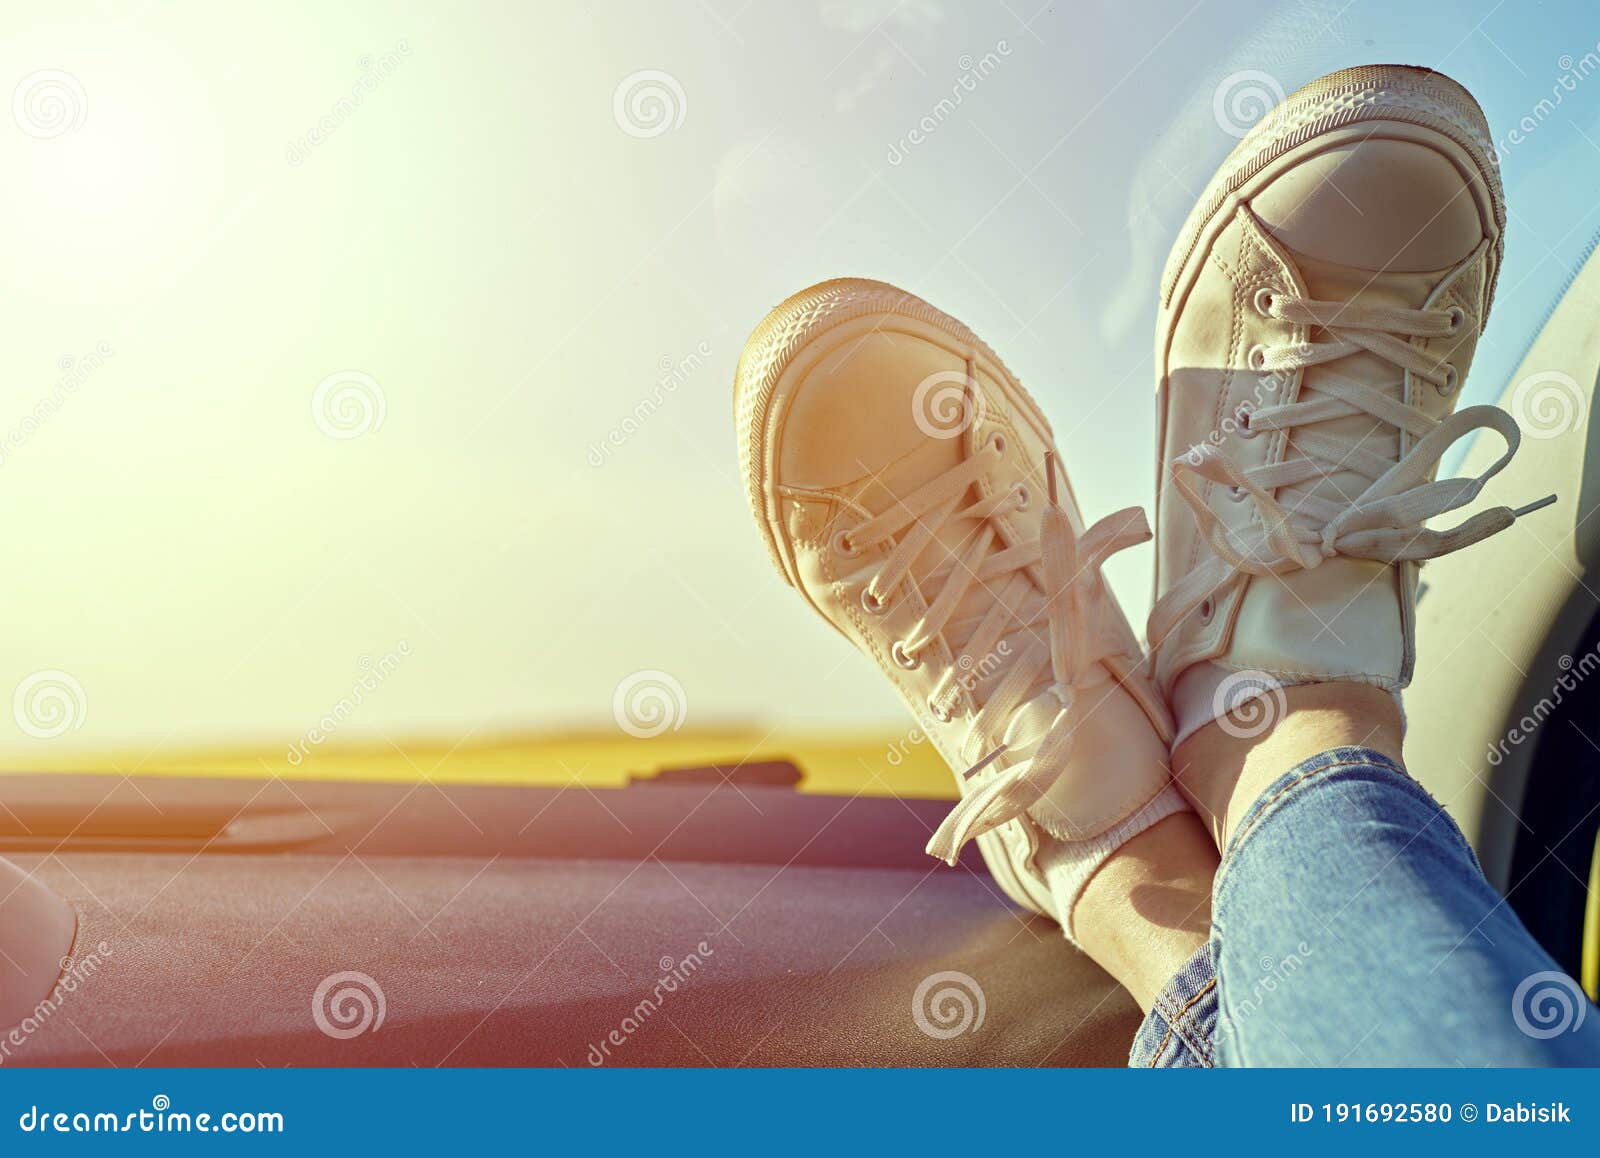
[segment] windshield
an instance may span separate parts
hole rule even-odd
[[[742,341],[766,310],[800,286],[842,273],[886,279],[940,303],[987,337],[1050,410],[1084,510],[1098,513],[1153,500],[1151,334],[1160,264],[1197,192],[1248,125],[1285,93],[1328,69],[1371,61],[1418,62],[1453,74],[1478,96],[1496,133],[1511,211],[1500,290],[1462,402],[1494,400],[1600,225],[1600,40],[1587,3],[1436,5],[1354,0],[980,6],[921,0],[783,5],[706,4],[392,10],[381,17],[303,3],[256,14],[246,38],[220,13],[102,12],[91,25],[36,28],[27,58],[56,64],[16,79],[2,199],[10,225],[0,401],[0,506],[10,542],[0,688],[13,690],[13,723],[0,730],[9,766],[147,771],[524,776],[518,745],[546,744],[560,775],[619,783],[636,744],[653,742],[647,764],[817,749],[844,768],[904,735],[903,711],[880,674],[823,631],[774,576],[749,522],[729,420],[730,380]],[[1106,574],[1136,624],[1149,606],[1149,547],[1115,557]]]

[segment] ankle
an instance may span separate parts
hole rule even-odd
[[[1193,813],[1185,811],[1167,817],[1125,843],[1103,863],[1081,892],[1072,915],[1074,938],[1082,949],[1131,993],[1142,1009],[1148,1011],[1165,984],[1209,938],[1211,890],[1218,857],[1205,828]]]
[[[1401,764],[1403,724],[1392,692],[1368,685],[1345,682],[1325,682],[1286,687],[1251,706],[1256,713],[1248,728],[1231,725],[1229,716],[1212,721],[1181,742],[1172,754],[1173,777],[1210,826],[1218,848],[1225,849],[1240,818],[1280,775],[1312,756],[1339,747],[1365,747]],[[1262,728],[1261,711],[1277,717]]]

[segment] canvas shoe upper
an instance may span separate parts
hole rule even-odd
[[[743,473],[757,522],[776,567],[818,613],[878,665],[954,771],[964,797],[929,842],[928,852],[954,863],[963,843],[976,838],[997,880],[1016,901],[1042,912],[1056,912],[1034,859],[1043,836],[1087,842],[1110,832],[1168,788],[1166,760],[1171,721],[1143,671],[1143,654],[1098,569],[1108,555],[1150,537],[1142,511],[1122,510],[1089,527],[1080,517],[1045,418],[997,356],[966,327],[910,294],[878,281],[838,280],[816,285],[778,306],[754,332],[739,362],[734,405]]]
[[[1490,305],[1501,257],[1504,208],[1488,130],[1477,104],[1457,83],[1424,69],[1381,65],[1336,72],[1297,91],[1254,127],[1215,176],[1177,240],[1163,278],[1156,350],[1159,398],[1156,604],[1147,629],[1160,686],[1172,699],[1183,735],[1218,713],[1212,692],[1234,672],[1252,672],[1280,684],[1341,679],[1400,689],[1411,677],[1417,563],[1493,535],[1522,513],[1495,507],[1440,531],[1424,524],[1466,505],[1515,452],[1520,435],[1509,414],[1487,405],[1454,410]],[[1441,455],[1457,440],[1482,428],[1504,437],[1505,453],[1478,478],[1433,481]]]

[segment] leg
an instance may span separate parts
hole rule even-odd
[[[1313,685],[1286,691],[1291,711],[1263,741],[1238,740],[1211,724],[1182,745],[1175,765],[1194,775],[1194,794],[1218,815],[1229,844],[1215,888],[1213,955],[1218,981],[1217,1058],[1223,1065],[1600,1065],[1600,1017],[1484,878],[1459,828],[1394,759],[1398,725],[1387,694],[1354,685]],[[1272,777],[1265,752],[1290,771]]]
[[[1391,694],[1366,685],[1350,683],[1314,683],[1282,689],[1278,698],[1263,697],[1240,711],[1280,716],[1275,720],[1254,716],[1249,722],[1256,726],[1230,728],[1213,721],[1179,744],[1172,755],[1174,781],[1209,822],[1218,848],[1226,848],[1239,818],[1284,771],[1312,756],[1337,747],[1358,746],[1373,749],[1397,764],[1401,759],[1402,721]]]
[[[1148,1015],[1131,1051],[1130,1064],[1139,1068],[1212,1066],[1215,1016],[1215,988],[1208,948],[1212,886],[1218,859],[1206,829],[1192,812],[1184,812],[1166,818],[1121,846],[1098,870],[1081,893],[1075,912],[1075,930],[1081,947],[1127,989]]]
[[[1161,989],[1206,942],[1210,931],[1211,891],[1218,858],[1204,827],[1192,812],[1184,812],[1166,818],[1125,843],[1100,867],[1079,898],[1075,914],[1075,934],[1082,948],[1128,990],[1148,1013]]]

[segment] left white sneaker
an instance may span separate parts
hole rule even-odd
[[[1110,554],[1150,538],[1142,511],[1126,509],[1085,527],[1041,412],[993,351],[966,327],[911,294],[879,282],[840,279],[815,286],[783,302],[756,328],[740,360],[734,392],[741,462],[752,508],[774,564],[820,615],[875,661],[954,770],[963,798],[933,836],[927,851],[953,864],[966,841],[976,838],[997,882],[1019,904],[1060,918],[1070,934],[1071,907],[1094,870],[1120,843],[1184,806],[1167,778],[1170,718],[1144,671],[1144,656],[1098,569]],[[1048,885],[1037,854],[1051,841]]]

